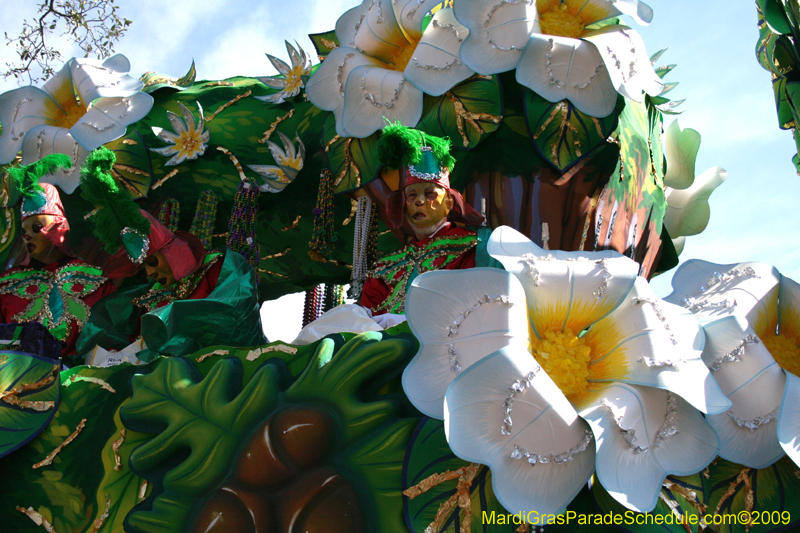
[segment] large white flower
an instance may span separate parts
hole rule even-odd
[[[141,92],[144,83],[128,75],[131,65],[125,56],[118,54],[102,62],[89,59],[70,59],[58,73],[40,88],[30,86],[12,90],[0,95],[0,119],[3,129],[0,139],[0,164],[9,163],[22,149],[22,164],[32,163],[51,153],[67,154],[73,161],[72,168],[50,177],[51,183],[55,183],[69,194],[77,187],[80,167],[89,152],[124,135],[128,125],[142,119],[154,105],[152,97]]]
[[[415,278],[406,301],[408,323],[422,346],[403,374],[403,388],[416,407],[429,416],[444,419],[449,445],[457,456],[490,466],[497,499],[511,512],[557,513],[565,507],[596,470],[600,482],[619,502],[641,512],[655,507],[665,475],[696,473],[714,459],[719,448],[715,434],[698,412],[719,413],[731,406],[702,362],[703,333],[689,311],[658,299],[643,278],[637,277],[638,264],[617,253],[546,252],[516,231],[503,226],[493,233],[487,249],[507,270],[481,268],[459,271],[438,271]]]
[[[404,126],[414,127],[421,118],[423,93],[439,96],[474,73],[458,58],[458,50],[469,31],[455,19],[450,8],[438,10],[423,34],[420,27],[427,12],[438,4],[439,0],[364,0],[362,4],[344,13],[336,23],[336,35],[342,45],[331,52],[307,84],[306,93],[313,104],[322,109],[335,112],[337,134],[344,137],[365,137],[384,127],[386,121],[400,121]]]
[[[682,304],[692,311],[704,326],[706,341],[703,358],[733,406],[727,412],[706,417],[722,441],[720,457],[753,468],[765,468],[786,454],[800,466],[800,377],[800,305],[800,285],[780,274],[771,266],[760,263],[721,265],[693,259],[681,265],[672,280],[674,291],[667,299]]]
[[[605,19],[623,14],[632,16],[637,22],[647,24],[652,18],[652,9],[637,0],[459,0],[454,7],[456,17],[470,32],[460,48],[460,57],[466,65],[481,74],[492,74],[516,68],[517,81],[551,102],[567,99],[581,112],[597,117],[608,116],[615,107],[618,93],[640,102],[643,91],[656,96],[663,90],[663,83],[651,66],[641,37],[631,28],[612,24],[597,30],[587,30],[586,26]]]

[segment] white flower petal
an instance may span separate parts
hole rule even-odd
[[[180,152],[180,149],[174,145],[161,148],[150,148],[150,150],[161,155],[166,156],[172,155]]]
[[[421,28],[423,20],[427,13],[434,7],[441,2],[437,0],[396,0],[391,3],[395,13],[396,19],[402,27],[404,32],[413,40],[419,40],[422,34]]]
[[[336,33],[340,43],[344,46],[352,47],[386,63],[393,63],[404,48],[411,46],[402,31],[395,16],[392,0],[364,0],[361,5],[349,10],[336,21]]]
[[[365,137],[384,127],[386,123],[398,121],[406,127],[415,127],[422,116],[422,107],[423,93],[404,78],[401,72],[368,66],[354,68],[349,74],[345,87],[345,95],[341,121],[337,121],[337,132],[340,136]]]
[[[552,322],[554,318],[566,325],[568,321],[574,322],[573,331],[577,334],[592,323],[606,315],[621,303],[633,286],[639,270],[638,264],[614,251],[587,253],[580,252],[544,251],[522,234],[507,226],[501,226],[492,233],[487,246],[488,253],[503,264],[504,268],[518,277],[525,288],[529,309],[529,319],[538,333],[545,322]],[[526,255],[532,262],[525,261]]]
[[[0,164],[8,163],[15,157],[22,147],[24,137],[32,129],[46,122],[46,105],[53,105],[49,94],[36,87],[22,87],[3,93],[0,97],[0,123],[2,123],[3,131],[0,137]]]
[[[701,359],[704,342],[703,332],[690,312],[684,308],[659,300],[644,278],[640,277],[627,297],[612,313],[592,326],[586,335],[587,341],[600,343],[611,335],[617,335],[623,339],[606,353],[594,358],[590,366],[606,364],[611,366],[612,374],[605,380],[616,381],[665,389],[679,395],[697,409],[706,413],[719,413],[729,409],[731,404],[721,390]]]
[[[455,2],[454,14],[458,21],[469,29],[470,33],[463,43],[460,52],[461,60],[471,69],[481,74],[486,75],[507,71],[516,67],[531,34],[539,31],[538,16],[535,3],[530,4],[526,2],[508,3],[497,1],[490,3],[473,0]]]
[[[447,387],[459,374],[453,370],[455,363],[464,371],[477,361],[502,347],[515,343],[525,350],[528,332],[527,327],[524,290],[515,277],[499,269],[485,268],[475,268],[458,271],[433,271],[420,275],[413,280],[406,299],[406,314],[409,325],[420,343],[420,349],[404,371],[402,380],[404,389],[412,403],[427,416],[443,419],[443,401]],[[451,336],[449,330],[464,312],[474,307],[484,297],[508,296],[513,305],[509,307],[500,302],[485,303],[464,317],[455,334]]]
[[[186,106],[180,102],[178,102],[179,107],[185,124],[187,132],[195,132],[195,121],[194,116],[190,110]]]
[[[581,37],[595,45],[604,61],[611,80],[618,92],[638,102],[642,100],[642,91],[656,97],[663,89],[664,83],[655,72],[650,62],[641,36],[632,29],[622,26],[607,26]]]
[[[591,442],[585,440],[588,426],[577,414],[546,373],[539,371],[529,388],[516,395],[511,414],[513,421],[512,436],[502,436],[503,404],[509,394],[509,386],[539,366],[526,351],[504,348],[473,365],[461,373],[447,390],[445,410],[445,427],[450,447],[456,455],[466,460],[487,464],[491,467],[494,492],[501,504],[512,513],[536,511],[542,514],[553,514],[562,511],[587,482],[595,466],[595,449]],[[531,465],[524,459],[512,459],[511,454],[517,445],[532,454],[561,454],[584,443],[584,451],[573,453],[571,461]]]
[[[276,57],[269,54],[265,54],[273,66],[281,75],[286,76],[291,72],[291,67],[286,63],[280,59]]]
[[[681,129],[677,119],[667,129],[664,142],[667,164],[667,170],[664,180],[664,185],[673,189],[686,189],[691,186],[695,178],[695,163],[701,140],[701,136],[696,130],[689,128]],[[670,237],[676,237],[670,233]]]
[[[728,460],[754,468],[764,468],[780,458],[784,453],[778,441],[775,421],[765,423],[753,431],[736,423],[730,413],[742,421],[753,421],[760,417],[774,415],[781,404],[787,374],[777,365],[762,342],[744,344],[746,338],[755,333],[741,317],[728,317],[705,326],[706,342],[703,358],[709,366],[717,364],[720,368],[713,374],[720,387],[733,403],[729,412],[707,416],[708,420],[720,438],[721,444],[720,456]],[[744,345],[743,353],[736,354],[738,361],[720,362],[727,355]]]
[[[594,117],[605,117],[614,110],[618,95],[603,61],[596,47],[591,43],[582,40],[539,34],[532,34],[520,60],[516,75],[517,81],[551,102],[557,102],[566,98],[580,111]]]
[[[124,55],[118,54],[104,62],[92,59],[73,59],[66,64],[70,68],[73,84],[85,106],[100,97],[122,97],[131,96],[140,91],[145,86],[143,82],[127,74],[130,68],[130,63]]]
[[[778,439],[782,448],[789,457],[796,465],[800,466],[800,378],[789,372],[786,372],[786,385],[777,422],[777,431]]]
[[[631,17],[638,23],[642,25],[647,25],[652,21],[653,15],[653,11],[650,6],[638,0],[614,0],[613,5],[620,13]]]
[[[722,265],[696,259],[687,261],[679,267],[672,279],[673,292],[664,299],[672,303],[690,308],[701,325],[732,315],[745,316],[757,333],[770,322],[768,318],[776,312],[780,278],[778,271],[769,265],[752,262],[736,264]],[[724,279],[716,281],[715,274],[720,274]]]
[[[685,475],[694,473],[704,468],[716,457],[719,447],[716,435],[700,414],[679,397],[674,395],[670,406],[667,392],[653,388],[628,385],[613,385],[603,390],[603,398],[591,407],[581,412],[581,416],[589,423],[595,436],[597,452],[597,476],[604,488],[620,503],[633,510],[641,512],[651,511],[657,503],[664,479],[670,474]]]
[[[118,73],[125,74],[129,72],[131,68],[130,62],[126,56],[122,54],[115,54],[102,62],[102,66]],[[83,61],[81,58],[79,61]]]
[[[329,54],[309,80],[306,87],[306,93],[313,104],[321,109],[341,113],[343,106],[346,82],[350,73],[354,68],[365,65],[379,66],[380,62],[352,48],[340,47],[335,49]],[[337,116],[337,127],[340,121]]]
[[[114,98],[102,98],[85,113],[69,131],[78,143],[86,149],[91,151],[124,135],[128,124],[131,124],[143,118],[151,110],[154,99],[149,95],[139,92],[130,96]]]
[[[287,82],[286,78],[280,77],[258,77],[256,79],[268,87],[276,89],[285,89]],[[269,95],[267,96],[256,97],[266,101],[266,98],[270,98],[276,95]]]
[[[463,64],[459,56],[459,50],[461,43],[468,35],[468,30],[455,19],[452,9],[447,8],[438,11],[427,28],[404,72],[405,77],[423,92],[436,96],[443,94],[449,90],[455,85],[471,76],[475,72]]]
[[[70,194],[76,189],[80,181],[80,169],[89,153],[79,145],[66,129],[53,126],[38,126],[30,131],[24,140],[22,153],[23,153],[21,164],[28,165],[50,154],[57,153],[68,155],[72,162],[72,167],[68,169],[59,169],[54,173],[45,177],[41,181],[59,186],[65,193]]]
[[[698,235],[705,229],[710,219],[710,208],[708,199],[713,191],[727,179],[728,172],[719,167],[711,167],[696,178],[691,186],[683,190],[668,189],[666,195],[667,207],[664,222],[671,237]]]
[[[152,127],[153,133],[161,140],[168,143],[174,144],[178,142],[179,138],[177,135],[170,131],[159,127]]]
[[[282,170],[278,166],[270,165],[247,165],[249,168],[265,178],[276,179],[282,174]]]

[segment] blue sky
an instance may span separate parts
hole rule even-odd
[[[730,176],[711,196],[711,220],[703,234],[688,239],[680,260],[699,258],[719,263],[761,261],[776,266],[784,275],[800,281],[800,181],[790,160],[795,151],[791,132],[779,130],[769,74],[758,65],[754,52],[758,35],[755,2],[732,2],[728,0],[650,0],[649,4],[655,12],[653,23],[646,28],[627,22],[642,34],[649,54],[669,47],[659,62],[678,64],[666,80],[681,84],[668,95],[673,99],[687,99],[678,118],[681,128],[694,128],[703,136],[696,167],[698,174],[712,166],[724,167]],[[264,53],[287,59],[283,40],[296,41],[310,54],[314,50],[306,34],[333,29],[337,18],[357,2],[342,0],[249,1],[233,0],[199,2],[187,0],[159,1],[119,2],[121,15],[133,20],[132,27],[116,48],[130,58],[134,77],[151,70],[175,76],[184,74],[194,58],[199,79],[222,79],[236,75],[254,76],[275,74]],[[270,339],[291,340],[300,325],[302,296],[288,297],[265,310]],[[31,1],[0,10],[0,25],[11,35],[16,34],[22,19],[34,15]],[[663,296],[669,293],[670,272],[654,281],[655,290]],[[0,92],[16,87],[14,80],[0,80]],[[12,59],[6,47],[0,48],[0,64]],[[289,316],[287,323],[277,323],[275,315]],[[71,57],[68,43],[61,44],[67,58]],[[674,119],[667,116],[665,127]]]

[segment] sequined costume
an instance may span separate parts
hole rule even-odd
[[[500,266],[486,254],[485,243],[490,231],[482,227],[478,232],[463,229],[451,224],[443,228],[430,238],[420,241],[412,239],[401,249],[380,259],[369,273],[361,295],[361,305],[370,309],[375,316],[385,313],[403,314],[406,289],[417,275],[428,271],[442,269],[453,270],[471,268],[477,266]]]
[[[62,354],[66,356],[74,354],[76,341],[82,329],[90,317],[92,306],[103,297],[113,292],[115,287],[102,275],[102,270],[79,259],[66,260],[39,267],[18,267],[5,272],[0,277],[0,321],[5,323],[14,322],[41,322],[56,339],[63,342]]]

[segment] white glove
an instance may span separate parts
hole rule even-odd
[[[388,313],[372,317],[377,324],[384,329],[388,329],[391,327],[406,321],[405,314],[395,314]]]

